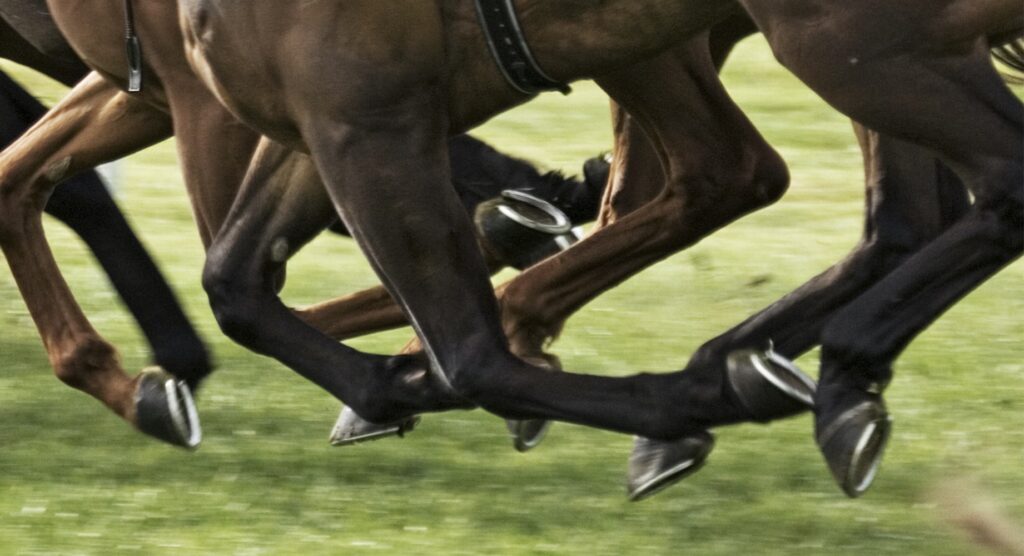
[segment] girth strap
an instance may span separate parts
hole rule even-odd
[[[531,95],[546,91],[556,90],[568,95],[572,89],[565,83],[554,80],[545,74],[534,59],[527,44],[516,15],[513,0],[476,0],[477,13],[491,52],[504,76],[511,86],[522,93]]]
[[[142,83],[142,54],[141,45],[135,27],[134,14],[132,0],[124,0],[125,32],[125,39],[126,51],[129,68],[129,73],[128,92],[135,93],[141,91]]]

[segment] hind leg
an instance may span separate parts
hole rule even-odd
[[[946,44],[936,37],[983,37],[985,29],[962,28],[962,20],[932,23],[958,26],[933,35],[903,36],[896,42],[883,34],[887,31],[869,26],[874,17],[903,18],[933,13],[932,8],[913,2],[872,6],[876,10],[844,14],[848,19],[809,26],[750,7],[783,63],[838,109],[875,130],[909,138],[934,150],[963,179],[976,200],[960,220],[832,318],[822,332],[822,373],[816,401],[816,438],[834,475],[847,495],[858,496],[871,485],[888,437],[890,422],[880,395],[892,376],[891,364],[908,343],[949,307],[1024,251],[1024,154],[1019,147],[1024,139],[1021,104],[1002,82],[989,61],[987,43],[981,38],[969,38]],[[929,45],[931,49],[878,51],[878,44]],[[816,43],[822,48],[802,49],[800,44]],[[840,74],[834,69],[841,64],[848,68]],[[830,27],[842,24],[843,34]]]
[[[722,88],[708,52],[706,37],[699,37],[660,57],[602,77],[598,82],[633,115],[633,120],[618,119],[617,136],[629,140],[616,145],[625,154],[617,156],[605,208],[597,230],[573,248],[522,273],[501,288],[504,328],[518,354],[537,354],[546,342],[555,337],[566,319],[586,303],[645,268],[693,244],[719,228],[780,198],[788,184],[788,173],[778,154],[767,144]],[[642,126],[646,137],[635,127]]]
[[[93,253],[139,325],[153,350],[155,362],[170,373],[185,380],[193,390],[212,370],[206,347],[188,320],[160,272],[133,232],[97,173],[93,171],[86,171],[69,179],[55,188],[47,201],[45,211],[64,223],[80,236]],[[46,112],[46,108],[5,74],[0,73],[0,145],[6,148]]]
[[[501,416],[514,419],[535,418],[557,419],[663,439],[673,439],[702,430],[707,424],[704,408],[687,403],[690,397],[688,373],[631,376],[619,378],[549,372],[514,357],[505,342],[498,318],[498,309],[483,261],[472,239],[471,226],[448,183],[445,118],[431,83],[396,84],[394,94],[380,97],[394,102],[373,101],[355,111],[347,106],[322,106],[323,96],[295,96],[296,104],[320,105],[316,117],[300,122],[300,129],[339,212],[384,283],[403,308],[423,342],[432,370],[465,398]]]
[[[566,319],[593,298],[650,265],[689,246],[726,224],[779,198],[787,187],[788,173],[783,162],[731,100],[718,79],[705,35],[686,42],[671,52],[602,77],[598,81],[633,117],[616,116],[616,154],[610,187],[598,228],[586,239],[564,253],[529,269],[501,290],[504,326],[516,354],[540,355],[547,342],[556,337]],[[683,473],[665,473],[663,468],[677,469],[669,448],[645,439],[638,442],[631,466],[630,492],[634,499],[649,495]],[[746,420],[752,415],[730,398],[722,399],[721,393],[728,391],[717,368],[698,373],[688,372],[690,397],[715,401],[692,405],[694,411],[702,411],[710,422],[722,423]],[[680,471],[691,472],[696,466],[690,465]]]
[[[47,203],[46,212],[65,223],[82,238],[106,273],[114,287],[135,319],[151,347],[154,364],[185,381],[193,391],[213,370],[209,352],[175,297],[173,292],[133,231],[97,174],[91,170],[59,185]]]
[[[200,432],[187,386],[161,371],[144,373],[133,379],[126,375],[118,361],[115,349],[92,328],[61,276],[42,229],[41,214],[46,200],[56,183],[70,175],[120,157],[169,136],[171,130],[166,115],[159,113],[93,75],[75,88],[69,96],[0,157],[0,243],[27,306],[37,326],[53,368],[62,381],[89,394],[141,430],[166,441],[190,447],[198,444]]]
[[[258,353],[272,357],[289,366],[351,407],[361,415],[375,422],[386,422],[403,418],[417,412],[464,407],[465,403],[422,371],[422,363],[414,356],[388,357],[364,354],[339,343],[302,321],[282,303],[277,294],[279,273],[288,257],[320,232],[336,215],[318,180],[302,173],[313,168],[297,159],[295,153],[265,138],[258,147],[250,170],[222,229],[209,249],[203,280],[213,311],[223,331],[234,340]]]
[[[691,357],[690,366],[698,366],[724,360],[727,354],[740,349],[759,348],[770,344],[783,356],[794,359],[819,343],[822,329],[837,312],[883,278],[960,219],[971,206],[963,183],[930,152],[912,144],[873,132],[859,125],[855,125],[864,158],[866,173],[866,218],[863,235],[857,247],[842,261],[734,328],[706,343]]]

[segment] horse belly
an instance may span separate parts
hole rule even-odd
[[[107,75],[127,80],[127,65],[124,48],[124,16],[118,3],[100,0],[84,0],[73,2],[49,0],[49,8],[53,19],[69,43],[88,66]]]
[[[45,0],[5,0],[0,3],[0,18],[4,19],[8,25],[36,49],[48,56],[59,58],[66,62],[77,62],[77,58],[57,27],[50,14]]]

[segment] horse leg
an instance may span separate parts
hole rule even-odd
[[[867,218],[861,242],[844,260],[732,329],[701,346],[688,363],[688,368],[727,368],[730,354],[769,346],[786,359],[795,359],[820,341],[822,329],[844,308],[961,218],[970,207],[966,191],[959,179],[929,152],[917,146],[867,130],[857,125],[867,173]],[[753,404],[774,404],[774,399],[753,400]]]
[[[191,207],[203,246],[207,249],[220,230],[234,201],[260,135],[238,122],[216,99],[211,93],[193,79],[167,86],[167,101],[172,117],[179,159]]]
[[[629,199],[607,224],[565,253],[531,268],[506,285],[502,292],[505,328],[518,353],[538,349],[559,329],[561,322],[585,303],[646,267],[690,245],[716,229],[780,197],[788,182],[788,174],[779,156],[768,146],[723,90],[707,52],[706,37],[700,37],[668,55],[600,79],[600,83],[626,108],[654,139],[667,177],[663,190],[649,203]],[[710,421],[748,418],[740,407],[707,406]],[[716,395],[721,389],[721,377],[706,377],[706,395]],[[620,186],[612,184],[609,195],[614,195]],[[618,165],[612,175],[618,177]]]
[[[444,116],[432,84],[403,82],[394,90],[381,83],[384,91],[355,110],[342,102],[352,98],[343,94],[326,98],[315,93],[291,99],[298,105],[308,107],[298,113],[317,115],[299,121],[300,129],[336,207],[383,282],[403,308],[420,337],[439,379],[447,381],[464,397],[501,416],[514,419],[551,418],[661,438],[676,438],[703,429],[703,410],[688,403],[688,380],[684,374],[646,375],[616,378],[550,372],[513,357],[503,337],[492,289],[469,222],[453,190],[443,185],[448,182]],[[361,82],[356,75],[347,82]]]
[[[593,231],[603,228],[655,199],[665,189],[665,175],[662,169],[662,160],[638,122],[633,118],[616,102],[611,100],[610,104],[614,143],[612,160],[607,183]]]
[[[306,323],[291,317],[267,333],[252,333],[260,324],[250,319],[252,306],[267,307],[280,314],[284,307],[276,294],[282,288],[286,260],[336,218],[313,164],[307,157],[265,141],[252,162],[249,157],[257,136],[236,121],[208,92],[188,83],[168,88],[182,164],[203,242],[210,247],[203,277],[215,314],[225,333],[240,344],[299,369],[316,369],[303,375],[346,402],[346,411],[360,410],[376,422],[348,419],[339,426],[348,431],[344,440],[338,440],[339,425],[332,433],[332,442],[342,444],[388,434],[401,434],[415,426],[418,416],[390,420],[380,411],[405,412],[401,404],[410,403],[424,411],[465,406],[464,401],[440,396],[437,402],[423,402],[417,388],[419,377],[409,378],[416,358],[376,358],[372,364],[343,365],[354,370],[344,376],[327,372],[334,366],[326,361],[340,352],[352,360],[355,352],[333,342],[324,333],[336,339],[406,324],[404,317],[382,287],[293,312]],[[283,348],[292,345],[297,332],[300,337],[316,337],[322,348],[297,359],[295,351]],[[370,407],[379,401],[367,393],[387,389],[388,380],[402,383],[395,397],[378,402],[386,408]],[[230,184],[240,184],[248,166],[247,189],[241,193]],[[230,215],[251,212],[241,224],[232,221]],[[379,376],[367,379],[365,373],[380,367]],[[280,215],[302,215],[296,223]],[[248,300],[226,292],[245,291]],[[414,399],[410,402],[400,396],[411,391]],[[268,190],[261,189],[264,183],[275,184]],[[266,239],[261,244],[252,238],[258,236]],[[262,246],[254,251],[251,243]],[[246,246],[236,250],[242,240]]]
[[[765,143],[722,89],[707,51],[707,37],[700,37],[668,55],[598,81],[618,100],[637,114],[637,119],[661,145],[660,160],[634,122],[618,113],[615,121],[618,140],[612,175],[599,228],[589,238],[565,252],[526,271],[501,289],[504,327],[516,355],[533,358],[543,358],[542,345],[557,334],[566,318],[598,294],[744,214],[778,199],[786,187],[788,175],[780,157]],[[697,469],[689,456],[700,452],[691,437],[669,446],[641,438],[631,466],[630,492],[634,499],[642,498]],[[720,403],[725,377],[716,366],[688,373],[688,396],[713,403],[698,403],[704,422],[722,424],[751,418],[748,408],[739,403]],[[673,471],[668,474],[650,469],[667,467]],[[651,195],[652,186],[663,188],[659,195]],[[749,374],[752,368],[746,364],[739,373]],[[758,418],[777,417],[771,410]],[[725,402],[736,402],[734,394]],[[664,174],[655,164],[664,165]]]
[[[418,412],[464,407],[465,402],[452,395],[421,369],[420,361],[413,356],[387,357],[362,354],[337,342],[304,322],[284,306],[277,296],[277,275],[288,256],[317,234],[337,216],[317,180],[295,179],[296,163],[295,153],[265,138],[259,144],[249,172],[223,227],[209,251],[202,279],[215,315],[225,334],[253,351],[272,357],[291,367],[373,422],[386,423]]]
[[[574,226],[593,220],[597,215],[608,167],[602,158],[589,159],[584,165],[584,176],[582,180],[562,177],[557,171],[543,174],[530,162],[512,157],[469,135],[463,134],[448,140],[453,174],[452,182],[468,214],[473,216],[480,204],[498,198],[507,190],[523,191],[550,203],[565,213]],[[379,286],[295,311],[300,318],[339,341],[361,335],[408,325],[400,309],[385,288]],[[492,254],[486,232],[478,226],[477,230],[489,269],[493,272],[510,265],[508,260]],[[514,253],[518,259],[529,253],[521,249]]]
[[[452,183],[467,213],[475,218],[478,236],[489,270],[493,273],[505,266],[529,266],[552,251],[567,248],[558,243],[555,236],[538,234],[526,242],[520,230],[511,233],[508,227],[513,221],[503,226],[493,225],[496,220],[505,218],[497,208],[507,202],[503,192],[509,190],[526,193],[563,212],[572,224],[590,221],[596,216],[600,195],[607,177],[607,162],[601,158],[590,159],[584,166],[584,182],[562,177],[558,172],[542,174],[530,163],[499,152],[489,145],[468,135],[459,135],[449,140],[448,145],[453,174]],[[409,324],[385,288],[376,287],[297,311],[303,320],[338,340]],[[406,432],[399,428],[372,424],[362,419],[349,408],[344,407],[332,432],[331,443],[341,446]],[[509,421],[514,445],[520,452],[537,446],[548,428],[547,422],[525,421]]]
[[[0,156],[0,244],[39,332],[56,375],[66,383],[97,398],[111,410],[146,433],[175,444],[192,447],[199,443],[200,433],[188,387],[161,371],[148,371],[133,379],[126,375],[118,362],[115,349],[92,328],[62,278],[42,230],[41,213],[53,186],[67,176],[123,156],[171,135],[167,116],[124,94],[94,74],[73,90],[69,96]]]
[[[212,370],[207,349],[182,310],[169,286],[133,232],[99,176],[93,171],[86,171],[65,181],[54,189],[46,204],[45,211],[67,225],[80,236],[95,256],[137,322],[152,348],[155,362],[170,373],[186,381],[193,391]],[[0,74],[0,145],[7,147],[46,112],[45,107],[7,76]]]
[[[837,482],[850,497],[862,494],[873,481],[892,426],[880,394],[892,376],[892,362],[911,340],[954,303],[1024,252],[1024,155],[1020,148],[1024,138],[1021,104],[1005,86],[989,60],[986,29],[967,24],[985,19],[969,17],[927,21],[935,25],[900,29],[897,41],[892,27],[874,28],[875,17],[894,22],[935,12],[919,3],[878,5],[868,13],[828,13],[810,27],[791,11],[783,15],[757,11],[762,6],[751,3],[748,7],[766,33],[779,59],[834,106],[877,131],[907,138],[933,149],[964,181],[976,199],[968,212],[956,223],[833,317],[821,332],[822,370],[815,403],[817,440]],[[913,49],[924,40],[930,49]],[[805,44],[828,45],[806,50]],[[840,22],[845,32],[834,33]],[[879,51],[878,45],[897,45]],[[968,3],[957,4],[970,12]]]
[[[296,310],[296,314],[308,324],[339,341],[362,335],[409,325],[397,304],[383,286],[377,286],[359,292]]]
[[[854,250],[841,261],[802,286],[728,331],[704,344],[692,357],[690,364],[696,366],[724,360],[728,353],[743,349],[756,348],[771,344],[776,352],[793,360],[819,343],[822,329],[835,313],[867,290],[961,218],[971,206],[962,182],[930,152],[915,145],[868,130],[859,124],[854,124],[864,157],[866,176],[866,219],[862,238]]]
[[[615,146],[610,182],[605,190],[597,220],[597,228],[601,228],[654,200],[663,189],[664,175],[661,168],[662,163],[641,125],[613,100],[611,108]],[[728,56],[739,41],[758,31],[748,15],[737,7],[737,13],[727,17],[708,31],[707,46],[713,66],[720,72]],[[774,152],[764,151],[764,155],[771,159],[778,158]],[[680,56],[687,56],[684,49]]]
[[[151,348],[155,364],[186,383],[193,392],[213,370],[210,353],[178,302],[173,291],[127,222],[97,174],[90,171],[71,178],[57,187],[47,203],[45,211],[68,225],[88,246],[137,323]]]

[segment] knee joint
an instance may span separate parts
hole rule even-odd
[[[445,374],[452,388],[456,394],[475,403],[482,406],[487,405],[483,402],[488,396],[490,385],[480,375],[481,367],[471,368],[471,365],[461,365],[454,368],[448,369]]]
[[[250,337],[259,320],[259,310],[257,296],[253,294],[257,289],[217,266],[219,265],[208,263],[204,269],[202,282],[216,320],[223,333],[234,340],[244,344],[246,339]]]
[[[755,198],[759,203],[758,208],[766,207],[780,200],[788,190],[790,183],[790,176],[788,168],[781,156],[772,148],[766,145],[759,152],[751,181]]]
[[[445,374],[453,390],[460,396],[486,408],[490,405],[488,400],[500,400],[505,393],[501,382],[497,377],[503,376],[503,371],[514,370],[516,364],[522,364],[519,360],[510,355],[505,358],[496,356],[487,350],[468,347],[463,348],[456,362],[448,364]]]
[[[680,226],[686,226],[692,219],[692,212],[698,212],[706,215],[710,211],[718,214],[722,224],[749,212],[769,206],[781,199],[789,187],[790,179],[788,168],[779,154],[762,141],[749,140],[744,142],[741,151],[732,155],[737,163],[724,167],[719,165],[704,167],[687,176],[677,176],[671,182],[669,199],[677,199],[682,212]],[[708,156],[708,162],[717,162],[720,157]]]
[[[1011,195],[1007,195],[996,198],[979,199],[975,206],[975,217],[982,221],[986,236],[1002,251],[1008,261],[1019,257],[1024,251],[1024,200]]]

